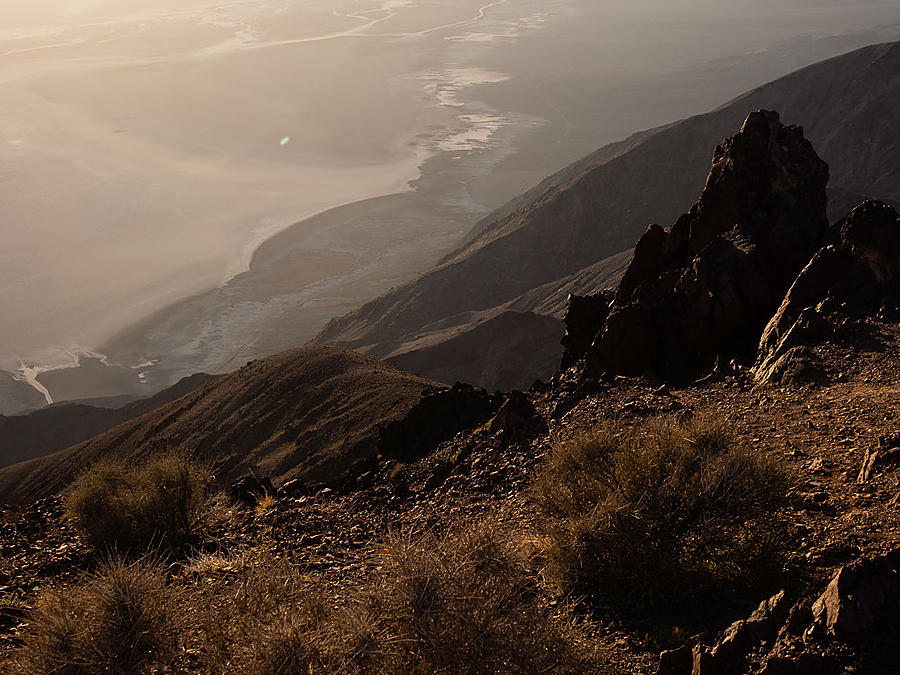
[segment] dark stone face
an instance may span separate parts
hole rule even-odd
[[[886,306],[897,305],[900,288],[900,217],[892,207],[876,201],[866,201],[853,210],[848,217],[836,226],[797,277],[763,332],[754,369],[756,380],[766,382],[779,379],[781,370],[788,366],[792,352],[804,346],[822,341],[830,331],[830,325],[826,317],[839,307],[842,313],[870,315]]]
[[[586,355],[586,375],[610,374],[647,375],[673,381],[690,381],[711,367],[718,358],[753,359],[763,329],[797,275],[820,245],[827,227],[825,190],[829,175],[828,165],[819,158],[799,127],[782,125],[776,112],[757,111],[750,115],[737,135],[722,142],[716,149],[707,184],[698,202],[667,231],[653,225],[636,246],[634,258]]]
[[[424,457],[438,445],[461,430],[474,427],[490,419],[500,409],[501,397],[463,383],[458,383],[451,388],[426,393],[404,418],[384,425],[379,429],[378,450],[382,456],[408,461]]]

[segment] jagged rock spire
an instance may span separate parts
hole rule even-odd
[[[613,374],[648,375],[675,381],[690,380],[712,366],[718,358],[747,358],[752,361],[763,327],[776,310],[790,284],[820,244],[827,227],[825,189],[829,175],[828,166],[818,156],[799,127],[782,125],[776,112],[757,111],[750,114],[738,134],[717,146],[706,186],[698,202],[667,231],[653,224],[637,245],[633,259],[617,291],[608,316],[585,355],[587,375]]]

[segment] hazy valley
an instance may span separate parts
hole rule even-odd
[[[413,276],[453,249],[479,218],[592,148],[715,105],[755,84],[826,56],[897,35],[895,7],[874,3],[863,12],[824,7],[811,16],[784,8],[779,25],[751,22],[737,39],[720,40],[716,32],[733,18],[709,3],[689,7],[697,20],[691,40],[666,41],[672,9],[660,9],[659,23],[643,24],[643,14],[580,2],[520,0],[481,6],[395,3],[350,9],[247,3],[193,3],[173,9],[136,5],[114,10],[101,3],[66,27],[38,23],[38,8],[9,31],[4,80],[16,105],[8,110],[8,186],[3,222],[10,230],[4,260],[3,314],[20,318],[4,329],[1,368],[38,380],[55,401],[154,392],[196,371],[217,373],[311,339],[325,323]],[[10,383],[9,412],[35,405],[34,393]],[[654,49],[614,39],[639,24]],[[285,229],[306,214],[370,196],[378,200],[348,205]],[[44,370],[94,356],[87,368],[49,373]],[[52,200],[35,197],[48,183],[57,186]],[[545,53],[563,35],[568,49]]]

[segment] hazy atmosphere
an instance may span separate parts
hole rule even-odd
[[[745,90],[817,60],[900,36],[900,3],[827,1],[499,0],[161,0],[0,0],[0,241],[0,368],[26,378],[87,356],[103,357],[116,373],[41,378],[54,400],[158,389],[182,374],[226,371],[258,356],[306,342],[327,322],[415,274],[453,248],[480,217],[574,159],[637,131],[710,109]]]
[[[432,675],[898,675],[900,624],[900,0],[0,0],[0,675]]]

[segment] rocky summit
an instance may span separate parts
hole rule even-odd
[[[624,374],[674,382],[688,382],[730,361],[753,365],[760,381],[771,381],[803,357],[802,345],[828,329],[821,315],[839,304],[844,310],[873,311],[890,301],[898,275],[897,213],[890,205],[870,200],[858,206],[848,217],[829,229],[825,216],[825,186],[829,173],[798,127],[784,127],[774,112],[758,111],[750,115],[739,134],[717,147],[706,188],[697,203],[667,231],[653,224],[636,245],[633,259],[615,293],[570,298],[566,321],[564,366],[578,364],[587,377]]]

